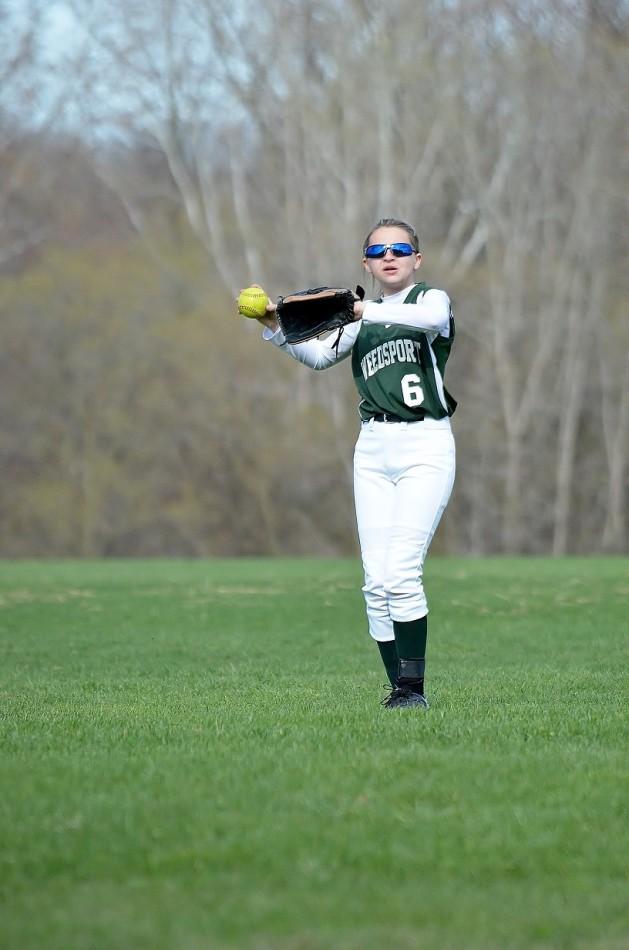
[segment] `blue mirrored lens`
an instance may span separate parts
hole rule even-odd
[[[381,244],[374,244],[366,248],[365,253],[365,258],[383,258],[389,248],[395,257],[409,256],[413,254],[414,250],[411,244],[402,242],[403,243]]]

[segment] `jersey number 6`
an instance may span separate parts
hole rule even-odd
[[[419,405],[424,401],[424,395],[423,390],[420,384],[421,380],[419,376],[415,374],[406,374],[401,380],[401,387],[404,403],[411,408]]]

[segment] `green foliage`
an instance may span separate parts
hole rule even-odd
[[[239,555],[281,550],[314,553],[353,549],[354,533],[350,489],[346,479],[339,491],[339,455],[351,458],[351,433],[346,433],[338,446],[325,411],[326,386],[313,380],[299,404],[285,400],[298,368],[260,343],[260,329],[237,317],[234,303],[207,285],[199,252],[183,243],[179,251],[167,248],[170,271],[159,272],[140,244],[95,252],[55,251],[45,256],[39,266],[0,283],[0,314],[6,347],[0,356],[0,392],[5,410],[0,425],[0,450],[8,477],[0,490],[1,552],[4,556],[53,555]],[[309,512],[318,509],[320,524]]]
[[[629,590],[629,564],[626,560],[431,560],[426,577],[431,601],[428,687],[432,710],[388,712],[378,704],[383,677],[377,652],[365,632],[359,565],[352,560],[25,562],[4,565],[0,582],[2,737],[0,827],[0,947],[111,947],[374,948],[386,945],[429,948],[622,947],[628,942],[627,883],[626,601]]]

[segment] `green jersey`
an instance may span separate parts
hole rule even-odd
[[[380,413],[387,413],[407,421],[416,421],[427,416],[440,419],[453,414],[457,404],[444,387],[445,367],[455,334],[454,319],[450,310],[449,336],[429,334],[424,330],[404,325],[363,322],[352,350],[352,371],[361,399],[359,410],[362,419],[366,420]],[[423,282],[414,286],[406,297],[403,303],[413,303],[430,288]]]

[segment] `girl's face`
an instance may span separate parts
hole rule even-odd
[[[382,258],[363,258],[363,266],[378,282],[382,289],[383,295],[391,295],[403,290],[414,282],[414,272],[421,266],[421,254],[416,252],[404,257],[396,257],[389,248]],[[369,245],[403,243],[410,244],[410,237],[406,230],[398,227],[379,227],[370,234]]]

